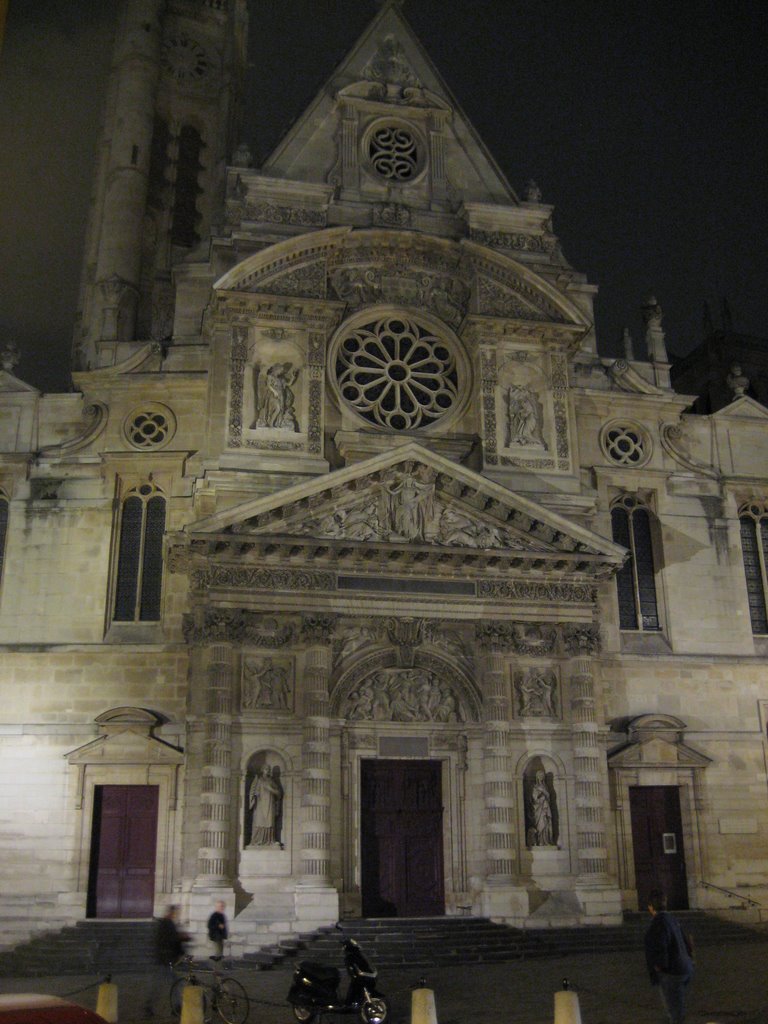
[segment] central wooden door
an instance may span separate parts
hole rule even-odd
[[[88,916],[100,918],[139,918],[152,916],[154,907],[158,806],[158,786],[134,785],[119,786],[105,785],[95,787],[92,849],[88,901]]]
[[[369,760],[361,762],[361,858],[362,914],[367,917],[398,916],[435,916],[444,914],[444,898],[441,769],[440,762],[408,760]]]
[[[654,889],[663,891],[667,896],[669,909],[688,909],[686,868],[684,855],[679,790],[676,786],[629,787],[635,870],[639,909],[646,910],[647,895]]]

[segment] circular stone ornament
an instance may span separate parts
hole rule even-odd
[[[132,447],[141,450],[156,449],[161,448],[168,444],[175,434],[177,425],[175,416],[169,408],[159,403],[147,403],[129,414],[124,421],[123,428],[124,437]]]

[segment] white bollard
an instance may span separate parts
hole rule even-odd
[[[202,986],[189,984],[184,987],[182,999],[181,1018],[180,1024],[204,1024],[204,990]]]
[[[568,983],[565,979],[563,990],[555,993],[554,1004],[554,1024],[581,1024],[581,1017],[578,997],[577,993],[568,989]]]
[[[420,978],[419,987],[412,990],[411,1024],[437,1024],[436,1008],[434,995],[434,991],[426,987],[426,980]]]
[[[118,1018],[118,992],[117,985],[111,982],[109,976],[104,982],[100,984],[98,991],[96,1011],[108,1024],[117,1024]]]

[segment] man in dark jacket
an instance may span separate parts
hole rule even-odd
[[[224,942],[228,937],[228,931],[227,920],[225,914],[225,901],[217,901],[214,911],[210,916],[207,923],[208,937],[213,945],[214,949],[213,959],[221,960],[223,952],[223,946]]]
[[[146,1000],[144,1018],[151,1019],[159,1014],[159,1007],[174,978],[172,967],[183,955],[185,950],[184,943],[189,940],[189,936],[177,927],[179,909],[175,904],[167,907],[165,916],[156,921],[154,929],[154,947],[153,952],[154,968]]]
[[[685,1000],[688,986],[693,975],[693,964],[690,945],[677,919],[666,910],[667,902],[665,894],[657,890],[648,896],[648,909],[653,919],[645,937],[645,948],[646,960],[652,985],[658,986],[661,999],[671,1024],[683,1024],[685,1013]]]

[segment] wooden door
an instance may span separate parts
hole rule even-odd
[[[688,909],[686,868],[684,855],[679,790],[677,786],[649,786],[629,788],[636,883],[639,909],[646,910],[648,892],[660,888],[667,896],[669,909]]]
[[[118,786],[105,785],[95,787],[88,916],[102,918],[139,918],[152,916],[154,905],[158,804],[158,786],[138,785]]]
[[[435,761],[362,761],[361,852],[362,911],[365,917],[400,916],[435,916],[444,914],[444,899],[441,773],[440,763]]]

